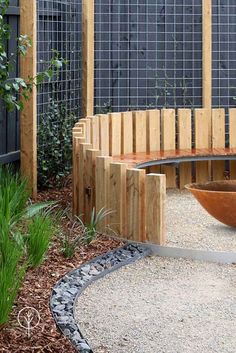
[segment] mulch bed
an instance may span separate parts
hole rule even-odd
[[[43,264],[37,269],[28,271],[20,291],[8,324],[0,332],[0,352],[9,353],[35,353],[41,352],[46,353],[50,352],[55,353],[71,353],[76,352],[67,339],[58,331],[51,314],[49,306],[49,301],[52,288],[57,281],[66,273],[71,270],[78,267],[83,263],[91,259],[115,248],[123,244],[116,240],[111,239],[101,235],[89,246],[83,246],[79,248],[71,259],[67,259],[61,254],[62,244],[62,237],[56,238],[53,243],[48,253],[47,258]],[[38,310],[41,317],[40,325],[33,330],[30,338],[27,337],[27,333],[20,327],[17,321],[17,316],[20,310],[27,306],[33,307]],[[38,197],[38,201],[54,200],[58,202],[59,207],[63,209],[71,207],[71,183],[69,182],[61,189],[54,189],[41,192]],[[62,227],[64,232],[69,231],[71,226],[71,222],[68,218],[64,217],[62,221]]]

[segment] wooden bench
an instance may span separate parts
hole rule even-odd
[[[236,109],[230,109],[227,124],[230,128],[227,140],[225,131],[226,121],[224,109],[207,110],[203,109],[179,109],[176,113],[174,109],[155,110],[104,114],[82,119],[76,124],[73,130],[73,210],[75,215],[83,214],[85,223],[89,221],[93,206],[98,210],[105,207],[115,210],[100,226],[99,230],[105,232],[112,233],[134,241],[148,241],[162,245],[166,242],[165,229],[165,203],[166,187],[176,187],[183,188],[185,184],[195,181],[200,182],[224,179],[226,170],[231,179],[236,179]]]

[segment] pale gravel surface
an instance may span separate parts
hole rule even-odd
[[[150,257],[137,262],[111,274],[89,286],[78,300],[77,307],[77,321],[82,331],[96,353],[236,353],[236,265],[222,265],[179,259],[171,259],[156,257]]]
[[[167,190],[166,211],[167,245],[170,246],[197,249],[224,251],[236,251],[236,229],[224,225],[216,220],[207,213],[193,196],[191,193],[186,190],[181,191],[177,190]]]

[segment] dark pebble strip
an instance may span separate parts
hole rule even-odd
[[[58,327],[61,331],[71,342],[78,352],[83,353],[93,353],[87,341],[83,336],[74,318],[74,309],[77,299],[88,285],[107,274],[146,256],[150,255],[151,251],[147,247],[135,244],[128,244],[121,248],[116,249],[92,260],[84,264],[77,269],[71,271],[58,281],[52,291],[50,302],[50,307],[55,321]]]

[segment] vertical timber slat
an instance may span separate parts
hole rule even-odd
[[[90,117],[91,124],[90,122],[91,130],[91,141],[93,148],[94,149],[98,149],[100,148],[100,144],[99,123],[99,117],[97,116],[92,116],[94,117]]]
[[[192,139],[191,118],[191,109],[178,109],[178,149],[187,149],[191,150],[192,146]],[[183,189],[185,185],[192,182],[192,164],[190,163],[184,163],[179,165],[179,185],[180,189]]]
[[[37,193],[37,91],[34,85],[28,101],[24,101],[24,109],[21,113],[20,120],[20,135],[21,157],[21,172],[23,176],[27,178],[29,186],[32,191],[33,197],[36,197]],[[20,0],[20,33],[28,36],[32,42],[32,46],[28,50],[26,56],[21,56],[20,61],[20,71],[21,77],[28,81],[28,77],[35,77],[37,72],[37,24],[36,1]]]
[[[83,46],[82,51],[83,55],[82,60],[82,66],[83,70],[82,75],[82,115],[85,117],[90,116],[94,114],[94,0],[83,0],[82,7],[82,40]]]
[[[96,198],[95,193],[95,177],[96,157],[99,157],[100,150],[90,149],[86,151],[85,168],[84,179],[85,201],[84,209],[85,223],[89,223],[93,209],[94,208],[96,207],[95,198]]]
[[[175,143],[176,135],[175,137],[176,132],[175,125],[175,110],[173,109],[162,109],[161,114],[161,138],[162,136],[161,145],[162,151],[175,150],[176,146],[176,141]],[[169,188],[175,188],[176,186],[176,172],[175,167],[167,166],[163,166],[161,169],[162,173],[166,174],[166,187]]]
[[[109,113],[110,125],[110,156],[114,156],[121,155],[121,113],[111,113],[110,115]]]
[[[233,108],[229,109],[229,147],[232,148],[236,148],[236,108]],[[236,178],[236,161],[230,161],[230,179],[235,180]]]
[[[225,113],[224,109],[213,109],[212,112],[212,148],[225,148]],[[212,172],[213,180],[223,180],[224,178],[225,166],[225,162],[223,161],[212,161]]]
[[[86,150],[91,149],[92,149],[92,145],[87,143],[83,143],[79,144],[79,152],[78,150],[79,156],[79,164],[78,181],[79,185],[78,196],[78,215],[83,215],[81,216],[84,220],[85,206],[85,184],[84,184],[86,169],[85,171],[86,161]]]
[[[209,148],[209,114],[211,114],[211,112],[207,109],[195,109],[195,114],[194,118],[195,126],[195,147],[196,149],[200,149]],[[209,177],[209,173],[208,162],[203,161],[205,162],[196,162],[196,182],[202,183],[208,181]]]
[[[133,152],[133,113],[131,112],[125,112],[123,113],[122,114],[122,140],[121,153],[124,154],[128,154]]]
[[[118,236],[126,234],[126,173],[127,165],[123,163],[110,163],[110,178],[109,183],[108,204],[109,208],[113,211],[109,216],[109,226],[112,233]]]
[[[73,177],[72,179],[73,187],[72,185],[73,190],[72,195],[72,209],[73,215],[78,215],[78,196],[80,183],[79,182],[79,148],[81,143],[85,143],[85,139],[83,138],[77,137],[73,135],[73,156],[72,154],[73,162],[73,169],[72,173]]]
[[[160,150],[160,111],[158,110],[150,110],[148,111],[147,112],[147,152],[158,151]]]
[[[203,57],[202,61],[203,83],[203,108],[211,109],[212,105],[212,0],[202,0],[202,36],[203,40],[202,47],[202,53]],[[210,118],[208,122],[210,123]]]
[[[150,174],[146,176],[146,191],[145,189],[146,197],[146,201],[145,205],[146,209],[146,237],[148,242],[154,243],[160,245],[164,245],[166,241],[165,236],[165,209],[166,187],[166,179],[165,175],[157,174]]]
[[[110,168],[110,164],[112,161],[112,157],[107,157],[101,156],[96,158],[96,178],[95,182],[96,194],[95,198],[96,200],[96,213],[100,210],[105,207],[107,210],[108,208],[108,198],[109,182]],[[98,231],[103,232],[107,231],[106,230],[106,226],[108,221],[107,219],[103,219],[98,225]]]
[[[146,126],[146,111],[135,111],[137,112],[133,112],[133,137],[134,145],[133,145],[135,154],[136,153],[141,152],[146,152]]]
[[[127,228],[128,226],[127,233],[127,237],[129,240],[140,241],[146,241],[145,228],[145,170],[133,169],[128,169],[127,172]]]
[[[105,114],[101,114],[100,116],[99,114],[99,133],[100,145],[101,155],[109,156],[109,116]]]

